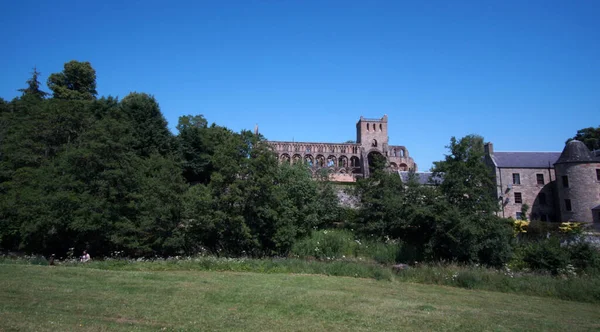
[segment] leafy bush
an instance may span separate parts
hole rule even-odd
[[[600,251],[587,242],[579,241],[569,245],[566,248],[569,256],[570,262],[573,266],[581,270],[594,274],[598,274],[600,271]]]
[[[527,268],[535,270],[551,272],[553,274],[563,274],[570,270],[582,272],[586,272],[590,274],[597,274],[600,270],[600,251],[589,243],[583,241],[565,242],[562,243],[558,237],[551,237],[551,238],[527,243],[519,248],[515,257],[511,265],[519,269],[523,269]]]
[[[551,272],[553,274],[558,274],[559,270],[565,269],[569,262],[569,255],[567,251],[561,248],[560,241],[557,237],[551,237],[551,239],[528,243],[524,248],[523,253],[523,260],[531,269],[538,270],[543,270]]]

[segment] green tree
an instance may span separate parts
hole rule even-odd
[[[434,176],[438,176],[443,178],[440,188],[451,204],[456,206],[463,211],[470,211],[474,213],[481,213],[485,214],[495,212],[499,207],[494,195],[495,191],[495,183],[491,171],[485,164],[483,158],[484,154],[483,141],[483,137],[476,135],[469,135],[458,140],[454,137],[451,138],[450,145],[446,147],[450,150],[450,154],[445,156],[445,161],[434,162]]]
[[[49,76],[47,83],[48,86],[53,93],[53,97],[57,99],[74,100],[91,100],[95,99],[97,94],[96,87],[96,73],[89,62],[81,62],[73,60],[72,61],[65,63],[63,71],[59,73],[54,73]]]
[[[404,193],[403,183],[397,173],[388,172],[385,167],[385,159],[376,157],[377,155],[370,160],[371,173],[369,178],[359,180],[356,185],[356,194],[359,199],[360,206],[357,218],[358,223],[357,228],[362,232],[368,235],[376,236],[382,238],[390,234],[390,229],[401,222],[402,215],[400,209]]]
[[[33,68],[32,76],[27,82],[27,88],[19,89],[18,91],[22,92],[22,97],[26,97],[30,96],[34,98],[40,99],[44,99],[49,93],[42,91],[40,87],[40,83],[38,79],[41,73],[37,71],[36,67]]]
[[[596,150],[600,149],[600,125],[596,128],[590,127],[578,130],[575,136],[567,140],[566,143],[570,142],[572,140],[577,140],[581,141],[591,150]]]
[[[183,165],[183,174],[189,183],[202,183],[207,184],[210,180],[211,175],[214,170],[213,159],[217,146],[221,144],[229,136],[233,134],[230,131],[223,127],[215,125],[208,126],[206,119],[201,115],[193,116],[189,115],[180,117],[177,127],[179,133],[177,136],[177,141]]]
[[[139,153],[142,157],[147,157],[154,153],[158,153],[162,155],[172,154],[174,146],[174,139],[172,134],[169,130],[165,119],[160,110],[160,108],[154,97],[144,93],[138,93],[134,92],[126,96],[119,104],[121,111],[127,116],[134,139],[133,145],[133,149]]]

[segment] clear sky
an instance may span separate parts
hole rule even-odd
[[[229,1],[5,1],[0,2],[2,25],[0,32],[0,97],[9,100],[18,95],[17,89],[24,87],[34,65],[42,72],[42,81],[70,60],[90,61],[97,72],[98,94],[122,97],[133,91],[153,93],[173,131],[179,115],[202,114],[210,121],[237,130],[258,128],[270,140],[341,142],[355,138],[355,124],[361,115],[372,119],[388,114],[390,144],[405,145],[422,171],[430,168],[433,161],[442,159],[451,137],[475,133],[494,143],[496,151],[561,151],[567,138],[581,128],[600,125],[600,0],[529,1],[369,1],[251,0]]]

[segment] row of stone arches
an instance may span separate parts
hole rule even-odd
[[[276,151],[285,152],[296,152],[304,154],[323,153],[342,153],[359,154],[359,148],[357,145],[343,144],[315,144],[293,143],[277,143],[272,145]]]
[[[282,153],[279,158],[280,162],[285,163],[294,163],[303,162],[307,164],[311,167],[325,167],[344,168],[348,167],[355,168],[360,168],[361,166],[360,159],[356,156],[351,156],[349,159],[347,156],[343,155],[338,158],[336,156],[332,155],[327,156],[319,154],[319,155],[314,156],[310,154],[306,154],[303,156],[299,154],[294,154],[291,156],[286,153]]]
[[[404,171],[408,171],[409,169],[408,165],[404,163],[400,163],[398,166],[396,163],[392,162],[390,164],[390,168],[394,170]]]
[[[401,148],[391,148],[389,152],[390,156],[395,157],[403,157],[401,158],[407,157],[407,153],[405,149]]]

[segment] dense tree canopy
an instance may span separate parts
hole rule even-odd
[[[600,149],[600,126],[596,127],[597,128],[591,127],[585,128],[578,130],[575,136],[569,139],[565,142],[567,143],[572,140],[577,140],[581,141],[591,150],[596,150]]]
[[[59,73],[55,73],[50,75],[47,82],[48,87],[53,91],[53,98],[57,99],[74,100],[91,100],[95,98],[97,94],[96,87],[96,73],[89,62],[80,62],[73,60],[64,64],[64,70]]]
[[[54,96],[47,100],[39,89],[37,69],[21,96],[10,102],[0,101],[0,195],[0,249],[65,254],[70,248],[85,249],[96,255],[108,255],[116,251],[132,256],[169,255],[207,251],[217,254],[244,255],[284,255],[297,238],[307,234],[311,229],[338,222],[337,197],[327,181],[313,181],[312,175],[304,165],[281,166],[262,136],[246,131],[237,133],[214,124],[210,126],[202,114],[180,117],[177,136],[171,133],[155,98],[147,94],[134,92],[120,100],[110,97],[95,99],[95,72],[89,62],[67,62],[63,72],[50,75],[48,82]]]
[[[493,182],[482,161],[483,139],[472,135],[458,140],[452,137],[447,158],[436,164],[435,172],[445,179],[440,187],[422,186],[415,181],[403,183],[397,173],[389,171],[384,157],[374,154],[369,159],[371,177],[358,181],[354,189],[359,202],[356,209],[340,208],[336,188],[329,182],[327,170],[315,175],[305,164],[281,164],[263,137],[248,131],[235,132],[207,121],[202,115],[180,116],[176,135],[171,132],[155,98],[147,93],[132,92],[121,100],[111,97],[96,98],[96,73],[89,62],[66,62],[63,72],[49,75],[48,84],[54,95],[48,99],[40,89],[37,69],[20,96],[10,102],[0,101],[0,249],[63,255],[72,248],[79,252],[86,249],[93,255],[110,255],[115,252],[130,256],[163,256],[206,252],[217,255],[286,256],[294,242],[316,229],[344,227],[355,229],[357,235],[388,241],[401,241],[414,260],[446,260],[500,265],[510,257],[512,229],[508,221],[494,216]]]

